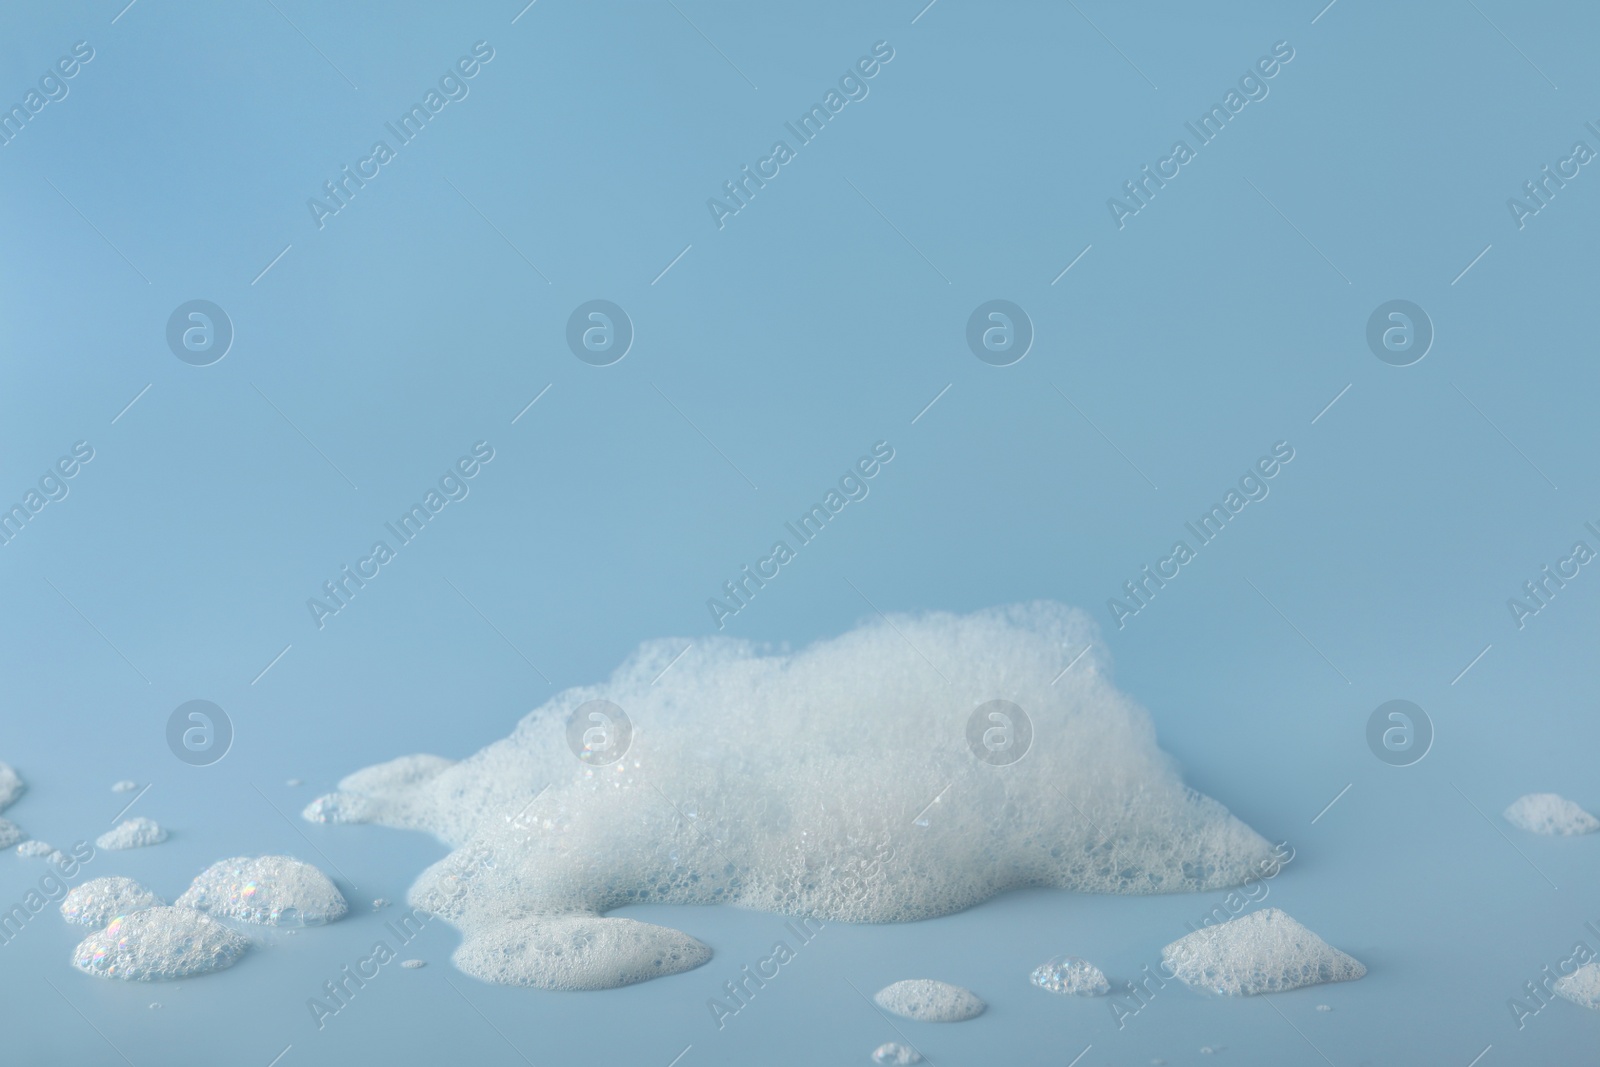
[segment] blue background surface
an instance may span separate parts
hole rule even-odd
[[[1,499],[9,506],[80,440],[95,456],[0,553],[1,753],[31,784],[7,816],[60,847],[110,827],[121,777],[151,785],[132,810],[173,828],[159,849],[98,855],[84,875],[131,874],[170,898],[204,865],[229,854],[288,851],[328,869],[357,906],[351,920],[274,941],[225,974],[152,986],[92,980],[67,966],[79,931],[44,913],[0,950],[7,1056],[25,1064],[628,1063],[860,1063],[895,1030],[858,994],[924,972],[972,987],[991,1010],[961,1027],[895,1022],[933,1063],[1287,1063],[1570,1064],[1595,1046],[1600,1018],[1561,1000],[1518,1024],[1507,1003],[1600,921],[1600,839],[1535,839],[1498,815],[1519,794],[1551,790],[1594,809],[1600,578],[1586,568],[1520,629],[1505,603],[1600,521],[1592,289],[1600,179],[1586,166],[1520,229],[1506,202],[1600,123],[1599,10],[1575,3],[1231,4],[1226,12],[1103,3],[627,4],[317,5],[294,0],[226,5],[119,0],[6,7],[0,14],[0,102],[21,98],[79,40],[95,55],[0,152]],[[1069,950],[1127,980],[1219,900],[1014,893],[960,915],[900,927],[830,927],[721,1031],[704,1003],[783,932],[780,917],[721,909],[637,909],[706,940],[717,956],[697,971],[601,995],[486,987],[447,966],[454,934],[437,923],[409,950],[432,967],[385,971],[319,1031],[305,1002],[382,934],[382,912],[444,848],[416,834],[301,823],[298,809],[351,770],[412,751],[468,756],[563,687],[601,680],[642,639],[711,632],[707,602],[879,439],[897,458],[724,632],[799,646],[884,611],[960,610],[1046,597],[1085,607],[1100,621],[1119,684],[1147,706],[1189,781],[1296,854],[1267,899],[1370,966],[1365,980],[1265,998],[1213,1001],[1172,983],[1120,1029],[1104,1001],[1061,1001],[1027,986],[1031,966]],[[496,457],[399,557],[319,630],[305,604],[480,440]],[[1280,440],[1295,460],[1122,629],[1105,606]],[[881,40],[895,53],[854,101],[720,229],[705,204]],[[1224,131],[1120,229],[1106,205],[1281,40],[1295,53]],[[320,229],[306,205],[481,40],[495,58]],[[191,768],[166,748],[167,716],[197,697],[223,706],[237,734],[221,763]],[[637,334],[626,359],[595,368],[566,347],[567,316],[596,297],[624,307]],[[1021,305],[1037,333],[1026,359],[994,368],[966,347],[967,316],[995,297]],[[1388,767],[1365,742],[1372,709],[1396,697],[1420,704],[1437,734],[1421,763]],[[1425,308],[1437,335],[1421,362],[1395,368],[1367,348],[1367,317],[1397,297]],[[237,334],[225,359],[196,368],[167,348],[167,318],[193,298],[220,304]],[[20,901],[45,865],[5,856],[0,902]]]

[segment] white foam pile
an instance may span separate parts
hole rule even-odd
[[[1559,795],[1546,793],[1524,795],[1511,804],[1503,813],[1505,818],[1514,825],[1526,831],[1546,835],[1574,835],[1591,833],[1600,828],[1600,821],[1573,802]]]
[[[37,858],[49,856],[57,851],[54,847],[42,841],[36,840],[27,840],[16,846],[17,855],[24,858]]]
[[[86,973],[101,977],[143,981],[175,978],[212,971],[231,966],[248,949],[248,940],[210,917],[185,908],[158,906],[114,918],[105,929],[86,937],[73,952],[72,964]]]
[[[1590,962],[1579,967],[1570,975],[1556,979],[1552,986],[1556,993],[1566,999],[1587,1009],[1600,1011],[1600,962]]]
[[[923,1057],[915,1049],[896,1042],[888,1042],[875,1049],[871,1055],[872,1063],[880,1065],[893,1065],[893,1067],[905,1067],[923,1062]]]
[[[1193,988],[1234,996],[1279,992],[1315,984],[1359,979],[1367,973],[1364,964],[1333,947],[1278,908],[1265,908],[1214,926],[1204,927],[1165,947],[1163,955],[1167,971]]]
[[[348,912],[347,902],[332,881],[317,868],[288,856],[266,856],[255,858],[238,857],[217,862],[201,873],[175,903],[180,907],[211,912],[224,917],[257,924],[300,926],[321,925],[338,919]]]
[[[120,875],[93,879],[75,887],[66,895],[59,908],[66,921],[98,927],[102,927],[118,916],[153,907],[165,905],[165,901],[138,882]]]
[[[24,782],[18,773],[8,764],[0,761],[0,810],[4,810],[18,798],[26,788]]]
[[[1096,966],[1081,958],[1062,955],[1053,958],[1034,969],[1029,978],[1033,985],[1050,992],[1064,995],[1099,996],[1109,993],[1110,985],[1103,972]]]
[[[968,1020],[982,1014],[986,1007],[985,1002],[972,992],[962,987],[931,979],[910,979],[892,983],[875,994],[874,1001],[885,1010],[909,1019],[927,1022],[956,1022]]]
[[[99,836],[96,840],[96,846],[101,849],[114,850],[123,850],[147,846],[164,842],[168,837],[168,832],[153,820],[141,816],[126,820],[111,830]]]
[[[413,905],[441,916],[464,933],[457,965],[488,980],[534,984],[581,981],[604,987],[647,974],[634,950],[642,933],[602,914],[633,902],[726,903],[780,913],[863,923],[915,920],[962,910],[1012,887],[1049,886],[1086,892],[1149,893],[1207,890],[1240,884],[1270,856],[1267,842],[1216,802],[1184,786],[1174,762],[1158,749],[1148,713],[1110,684],[1094,652],[1062,675],[1095,635],[1085,615],[1043,602],[980,612],[894,617],[789,654],[763,654],[749,643],[723,638],[647,642],[603,684],[567,690],[524,717],[509,737],[458,763],[438,756],[408,756],[352,774],[303,813],[314,822],[374,822],[433,833],[457,850],[423,873],[409,894]],[[1031,723],[1032,747],[1020,761],[999,767],[976,757],[968,744],[968,720],[980,705],[1002,698],[1023,708]],[[623,708],[632,725],[632,745],[618,761],[597,767],[576,757],[568,742],[568,719],[584,702],[603,698]],[[704,959],[678,932],[649,926],[648,939],[667,974]],[[529,919],[581,918],[554,937]],[[561,961],[538,958],[551,943],[568,945]],[[623,952],[612,967],[603,953]]]
[[[710,948],[682,932],[624,918],[601,919],[585,916],[518,919],[496,927],[496,937],[468,939],[455,953],[454,962],[469,974],[497,983],[563,990],[590,990],[612,988],[695,968],[711,958]]]
[[[0,818],[0,849],[8,848],[21,842],[27,837],[26,833],[16,824],[4,818]]]

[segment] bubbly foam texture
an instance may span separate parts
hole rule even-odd
[[[1526,794],[1511,804],[1503,813],[1505,818],[1514,825],[1526,831],[1546,835],[1574,835],[1591,833],[1600,828],[1600,821],[1573,802],[1556,794]]]
[[[525,717],[509,737],[458,763],[438,756],[406,756],[352,774],[303,813],[311,821],[376,823],[431,832],[457,849],[419,877],[409,901],[460,928],[466,939],[457,962],[480,978],[538,984],[554,973],[522,949],[498,957],[471,945],[527,945],[525,920],[577,915],[591,918],[634,902],[727,903],[779,913],[858,922],[910,921],[962,910],[1010,888],[1048,886],[1090,892],[1147,893],[1205,890],[1239,884],[1271,856],[1268,843],[1215,802],[1185,787],[1171,759],[1158,749],[1148,715],[1107,681],[1093,651],[1064,676],[1061,672],[1095,637],[1086,616],[1057,604],[1033,604],[963,615],[937,614],[881,620],[796,653],[762,655],[749,643],[723,638],[647,642],[603,684],[567,690]],[[1019,762],[998,767],[977,759],[967,741],[968,719],[979,706],[997,698],[1022,706],[1032,724],[1032,747]],[[568,746],[567,721],[579,705],[602,697],[624,708],[634,729],[624,758],[602,767],[581,762]],[[600,985],[616,984],[599,963],[584,972]]]
[[[144,981],[176,978],[218,970],[232,965],[248,949],[249,940],[207,916],[186,908],[159,906],[113,918],[106,928],[84,939],[73,952],[72,964],[85,973],[101,977]]]
[[[893,1065],[900,1067],[921,1063],[924,1058],[915,1049],[895,1042],[888,1042],[875,1049],[871,1055],[872,1063],[880,1065]]]
[[[111,790],[118,793],[127,792],[131,792],[137,789],[139,785],[134,781],[125,779],[117,781],[111,786]]]
[[[687,970],[705,963],[713,955],[707,946],[680,931],[623,918],[569,916],[552,918],[531,918],[498,924],[482,932],[468,935],[452,958],[462,971],[492,982],[564,990],[590,990],[612,988]]]
[[[217,862],[200,874],[176,902],[179,907],[211,912],[234,920],[267,925],[311,926],[335,921],[345,915],[349,906],[335,885],[317,868],[288,856],[267,856],[256,858],[234,858]]]
[[[1064,995],[1099,996],[1107,994],[1110,989],[1110,984],[1101,970],[1088,961],[1075,957],[1062,955],[1054,957],[1034,970],[1030,976],[1032,984],[1047,991]]]
[[[906,1018],[927,1022],[956,1022],[968,1020],[982,1014],[986,1007],[985,1002],[969,990],[952,984],[930,979],[910,979],[893,983],[876,993],[873,1000],[885,1010]]]
[[[16,853],[22,858],[37,858],[49,856],[57,851],[54,847],[42,841],[36,840],[27,840],[16,846]]]
[[[0,762],[0,810],[4,810],[18,798],[26,788],[24,781],[10,765]]]
[[[96,846],[101,849],[114,850],[124,850],[158,844],[168,839],[168,832],[153,820],[141,816],[126,820],[113,829],[99,836],[96,840]]]
[[[1578,968],[1570,975],[1559,978],[1553,983],[1553,989],[1559,995],[1572,1002],[1590,1010],[1600,1011],[1600,962],[1590,962]]]
[[[0,849],[11,847],[23,841],[28,836],[18,825],[4,818],[0,818]]]
[[[1163,955],[1168,971],[1191,987],[1233,996],[1280,992],[1309,985],[1358,979],[1367,974],[1365,965],[1335,948],[1277,908],[1265,908],[1192,933],[1165,947]]]
[[[115,917],[157,906],[163,906],[167,903],[135,880],[120,875],[93,879],[73,888],[62,901],[59,911],[67,921],[102,928]]]

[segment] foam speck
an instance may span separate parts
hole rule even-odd
[[[215,863],[195,878],[191,886],[178,898],[177,905],[247,922],[270,925],[310,926],[331,922],[345,915],[349,906],[332,881],[317,868],[288,856],[267,856],[256,858],[232,858]]]
[[[146,817],[140,816],[126,820],[111,830],[99,836],[96,840],[96,846],[101,849],[114,850],[125,850],[157,844],[166,841],[169,833],[154,821]]]
[[[875,1049],[871,1055],[872,1063],[880,1065],[893,1065],[900,1067],[922,1063],[923,1057],[915,1049],[895,1042],[888,1042]]]
[[[141,884],[127,877],[112,876],[93,879],[73,888],[61,903],[60,912],[67,921],[102,928],[115,917],[157,906],[167,903]]]
[[[1315,984],[1359,979],[1367,973],[1365,965],[1333,947],[1278,908],[1265,908],[1214,926],[1204,927],[1165,947],[1163,954],[1168,971],[1192,987],[1232,996],[1279,992]]]
[[[26,788],[24,782],[18,773],[8,764],[0,762],[0,810],[4,810],[18,798]]]
[[[115,917],[106,928],[84,939],[73,952],[72,964],[85,973],[101,977],[143,981],[176,978],[208,972],[231,966],[248,949],[249,940],[205,915],[183,908],[162,906]]]
[[[28,836],[18,825],[4,818],[0,818],[0,849],[9,848],[23,841]]]
[[[647,642],[603,684],[567,690],[524,717],[509,737],[458,763],[436,756],[407,756],[352,774],[303,813],[318,822],[372,822],[430,832],[457,849],[421,875],[408,899],[461,929],[467,946],[523,941],[522,924],[533,918],[589,917],[634,903],[725,903],[777,913],[856,922],[910,921],[960,911],[1008,889],[1041,885],[1086,892],[1151,893],[1209,890],[1241,884],[1271,858],[1269,844],[1215,801],[1185,787],[1173,761],[1158,749],[1148,714],[1106,680],[1100,646],[1065,676],[1062,672],[1096,635],[1085,615],[1058,605],[1036,603],[960,616],[939,613],[882,620],[792,654],[763,654],[750,644],[727,638]],[[630,749],[609,765],[582,761],[569,746],[568,721],[581,705],[601,698],[623,708],[632,726]],[[1025,709],[1032,743],[1022,759],[1001,767],[969,747],[969,719],[987,702],[1003,699]],[[498,961],[494,980],[529,982],[542,965],[521,954],[530,970],[519,975]],[[986,719],[977,732],[986,745],[999,728]]]
[[[910,1019],[927,1022],[956,1022],[968,1020],[982,1014],[986,1007],[985,1002],[972,992],[962,987],[931,979],[909,979],[893,983],[876,993],[873,1000],[885,1010]]]
[[[1590,1010],[1600,1011],[1600,962],[1590,962],[1576,969],[1572,974],[1557,979],[1553,984],[1554,991],[1563,998]]]
[[[1505,818],[1514,825],[1529,832],[1547,835],[1574,835],[1590,833],[1600,828],[1600,821],[1573,802],[1556,794],[1526,794],[1511,804],[1503,813]]]
[[[116,782],[111,786],[111,791],[119,793],[135,791],[139,787],[135,781],[123,779]]]
[[[426,966],[426,962],[420,959],[409,959],[401,961],[400,965],[404,968],[411,969],[418,969]]]
[[[1032,984],[1047,991],[1064,995],[1099,996],[1107,994],[1111,987],[1101,969],[1081,958],[1063,955],[1054,957],[1033,970],[1030,977]]]
[[[24,858],[38,858],[48,856],[57,851],[54,847],[42,841],[36,840],[27,840],[16,846],[17,855]]]

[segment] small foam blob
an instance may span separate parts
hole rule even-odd
[[[1564,998],[1589,1010],[1600,1011],[1600,962],[1589,962],[1578,968],[1570,975],[1556,979],[1553,986],[1554,991]]]
[[[1503,813],[1508,822],[1526,831],[1544,835],[1575,835],[1591,833],[1600,828],[1600,820],[1573,802],[1557,794],[1544,793],[1524,795],[1511,804]]]
[[[12,767],[4,762],[0,762],[0,810],[4,810],[18,798],[26,788],[24,781]]]
[[[16,846],[17,855],[24,858],[36,858],[49,856],[58,852],[53,846],[38,840],[27,840]]]
[[[956,1022],[968,1020],[982,1014],[986,1007],[985,1002],[972,992],[962,987],[931,979],[909,979],[893,983],[876,993],[873,1000],[885,1010],[912,1020],[931,1022]]]
[[[1318,1004],[1315,1009],[1317,1012],[1330,1012],[1333,1010],[1330,1005],[1322,1004]]]
[[[268,925],[311,926],[335,921],[346,914],[349,905],[330,879],[314,866],[288,856],[267,856],[255,858],[238,857],[217,862],[200,874],[178,900],[177,905],[247,922]]]
[[[143,981],[170,979],[209,972],[232,966],[250,946],[247,939],[206,915],[185,908],[160,906],[113,918],[106,928],[84,939],[74,950],[71,963],[78,969],[93,976]]]
[[[153,845],[166,841],[169,833],[155,821],[142,816],[126,820],[111,830],[99,836],[96,840],[96,846],[101,849],[114,850],[124,850]]]
[[[303,784],[303,780],[299,778],[290,778],[286,780],[286,786],[291,787],[297,787]]]
[[[895,1065],[899,1067],[921,1063],[923,1059],[920,1053],[913,1048],[896,1042],[888,1042],[875,1049],[871,1055],[872,1063],[880,1065]]]
[[[1168,971],[1192,987],[1235,997],[1285,991],[1309,985],[1358,979],[1367,974],[1365,965],[1336,949],[1278,908],[1266,908],[1196,931],[1166,946],[1162,954]]]
[[[67,921],[101,928],[118,916],[158,906],[163,906],[167,903],[139,882],[120,875],[93,879],[73,888],[62,901],[59,911]]]
[[[1185,786],[1174,761],[1159,749],[1148,713],[1110,683],[1089,617],[1057,604],[1037,603],[961,615],[938,613],[880,619],[802,650],[776,653],[727,637],[649,641],[601,684],[565,690],[523,718],[507,736],[459,762],[428,754],[402,757],[353,773],[305,808],[303,818],[324,824],[369,822],[432,833],[456,850],[420,874],[407,899],[461,930],[465,943],[524,940],[524,920],[573,916],[594,918],[632,903],[725,904],[829,921],[899,923],[958,912],[1010,889],[1039,886],[1098,893],[1194,892],[1243,884],[1271,861],[1271,845],[1215,801]],[[569,728],[593,700],[625,710],[630,746],[612,763],[585,761],[569,743]],[[1026,738],[1023,757],[999,767],[972,740],[973,715],[998,699],[1025,711],[1030,731],[977,723],[986,750],[991,734]],[[455,726],[439,717],[446,740]]]
[[[25,839],[28,835],[18,825],[4,818],[0,818],[0,849],[12,847]]]
[[[111,786],[111,791],[119,793],[130,792],[135,790],[139,787],[135,781],[123,779],[116,782]]]
[[[1032,984],[1049,992],[1066,995],[1089,996],[1100,996],[1109,993],[1110,984],[1101,970],[1091,963],[1078,957],[1059,955],[1034,969],[1030,976]]]
[[[408,959],[400,962],[401,967],[409,969],[418,969],[426,966],[426,962],[420,959]]]
[[[677,930],[628,919],[570,916],[550,918],[534,918],[499,924],[482,933],[468,935],[452,957],[458,969],[489,982],[557,990],[589,990],[614,988],[696,968],[711,958],[711,950],[701,942]]]

